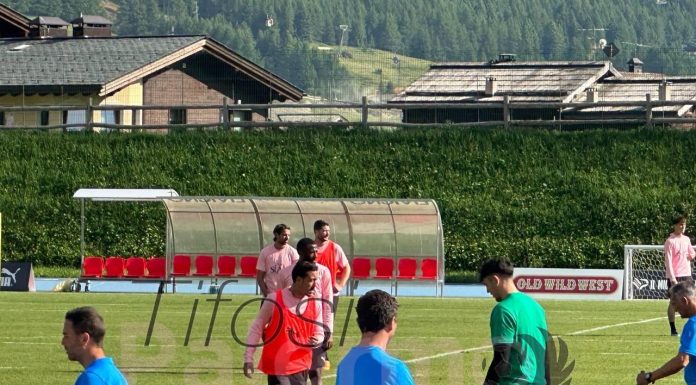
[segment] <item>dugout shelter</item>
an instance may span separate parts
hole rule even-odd
[[[215,277],[255,275],[256,258],[263,247],[273,242],[272,230],[276,224],[283,223],[291,227],[291,246],[304,237],[314,238],[313,223],[321,218],[330,224],[332,232],[331,239],[341,245],[352,266],[352,289],[359,280],[382,280],[389,283],[398,295],[398,282],[407,281],[433,283],[437,295],[441,295],[444,281],[444,251],[443,234],[439,210],[434,200],[390,199],[325,199],[303,198],[235,197],[174,197],[162,199],[167,211],[167,276],[208,276]]]
[[[133,279],[159,279],[164,282],[195,278],[225,279],[232,278],[254,278],[256,274],[256,263],[259,252],[263,247],[273,242],[272,229],[281,222],[291,227],[291,246],[304,237],[314,238],[313,223],[320,218],[331,224],[331,239],[341,245],[352,267],[352,276],[348,286],[348,295],[362,280],[379,280],[389,285],[397,295],[398,285],[405,281],[434,286],[435,294],[441,296],[444,283],[444,243],[440,213],[435,200],[419,199],[338,199],[249,197],[179,196],[172,190],[159,190],[145,198],[143,194],[139,199],[161,201],[166,209],[166,256],[146,261],[145,269],[136,269],[135,274],[128,271],[128,261],[115,263],[122,271],[108,272],[109,257],[103,267],[97,259],[94,271],[88,272],[84,250],[84,226],[81,231],[83,278],[99,279],[105,277]],[[107,200],[101,194],[87,199],[85,193],[75,193],[76,198],[86,199]]]

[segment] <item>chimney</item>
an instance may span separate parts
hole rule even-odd
[[[643,73],[642,68],[644,63],[639,59],[635,57],[633,58],[632,58],[627,62],[628,66],[629,72],[634,73]]]
[[[112,37],[112,22],[102,16],[86,15],[81,15],[80,17],[70,21],[73,26],[73,37]]]
[[[597,103],[599,100],[599,95],[598,91],[594,88],[587,88],[586,91],[586,101],[590,103]]]
[[[69,23],[58,17],[39,16],[29,22],[29,37],[35,39],[55,37],[68,37],[68,27]]]
[[[665,80],[664,80],[659,84],[658,93],[659,97],[659,101],[667,101],[671,100],[671,85],[672,83]]]
[[[485,95],[488,96],[493,96],[496,94],[497,90],[497,81],[495,77],[488,77],[486,78],[485,89]]]

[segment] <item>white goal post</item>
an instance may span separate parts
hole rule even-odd
[[[623,299],[663,299],[667,298],[667,280],[665,276],[663,245],[624,245],[624,288]]]

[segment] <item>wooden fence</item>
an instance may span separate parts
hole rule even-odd
[[[696,117],[691,113],[696,100],[653,101],[648,93],[645,101],[608,101],[573,103],[512,102],[506,95],[502,102],[492,103],[368,103],[364,96],[361,103],[291,104],[287,103],[265,104],[228,104],[225,99],[221,105],[95,105],[67,105],[0,107],[0,114],[27,112],[76,110],[85,111],[86,121],[82,123],[67,123],[55,125],[13,126],[0,125],[0,130],[11,130],[26,129],[76,131],[123,130],[221,129],[226,130],[249,128],[332,127],[360,127],[364,128],[385,127],[407,128],[412,127],[525,127],[540,127],[593,126],[630,125],[652,127],[659,125],[687,124],[696,125]],[[502,111],[502,119],[470,122],[407,123],[401,122],[401,111],[414,109],[423,110],[445,110],[449,109],[468,110]],[[289,110],[298,109],[310,109],[308,116],[355,116],[341,121],[283,121],[270,119],[263,121],[230,121],[230,112],[235,110],[258,111],[271,111],[275,109]],[[156,110],[163,111],[182,110],[191,111],[212,109],[219,111],[219,121],[207,123],[183,124],[140,124],[144,111]],[[595,115],[601,118],[575,119],[563,119],[563,113],[569,109],[600,108],[610,108],[619,107],[641,109],[636,117],[605,117],[600,110]],[[553,110],[558,112],[558,119],[551,120],[529,119],[512,119],[514,110]],[[131,121],[118,124],[95,122],[94,117],[96,111],[114,111],[122,115],[120,111],[130,111]],[[685,117],[660,117],[654,109],[666,106],[689,106]],[[380,111],[398,112],[398,120],[383,120]]]

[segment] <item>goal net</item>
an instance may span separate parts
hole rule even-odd
[[[663,245],[624,245],[624,299],[662,299],[667,298],[667,280],[665,276]]]

